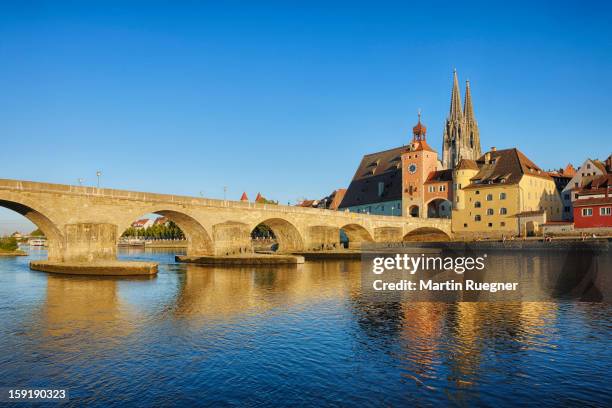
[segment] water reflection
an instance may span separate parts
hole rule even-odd
[[[102,278],[48,274],[45,301],[39,311],[40,324],[37,329],[42,330],[44,335],[55,347],[91,345],[102,345],[108,347],[132,333],[135,329],[134,321],[136,317],[135,311],[131,308],[129,302],[121,299],[118,285],[125,279],[114,277]],[[147,281],[152,278],[130,278],[131,281]]]
[[[186,264],[181,269],[182,276],[179,289],[173,305],[169,307],[176,318],[183,318],[211,320],[220,320],[243,315],[254,315],[268,312],[277,307],[292,307],[344,296],[344,292],[358,290],[359,284],[359,268],[353,263],[349,269],[346,262],[322,262],[304,265],[292,266],[281,266],[272,268],[252,267],[236,268],[208,267]]]
[[[228,405],[248,401],[270,406],[281,399],[288,405],[306,405],[320,400],[331,405],[508,405],[508,394],[517,405],[548,398],[552,406],[569,401],[583,405],[605,405],[612,397],[606,374],[609,370],[612,310],[608,304],[571,301],[529,302],[373,302],[362,292],[360,262],[313,262],[296,267],[258,268],[224,268],[174,264],[172,252],[138,252],[128,255],[140,259],[155,259],[162,263],[158,277],[144,280],[55,275],[29,271],[24,260],[0,262],[0,317],[8,328],[0,339],[2,387],[17,377],[21,385],[65,383],[75,390],[75,403],[98,401],[102,407],[121,395],[126,401],[143,405]],[[556,267],[559,261],[533,253],[518,259],[504,258],[502,270],[511,277],[530,278],[533,285],[551,286],[547,269]],[[15,320],[10,304],[18,301],[38,306],[27,309],[28,323]],[[40,281],[43,285],[40,298],[32,297],[25,285]]]

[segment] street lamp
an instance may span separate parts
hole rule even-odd
[[[224,201],[226,200],[227,192],[227,186],[225,186],[223,187],[224,193]]]
[[[391,216],[395,215],[394,214],[394,206],[391,206]]]
[[[96,172],[97,180],[97,188],[100,188],[100,178],[102,174],[102,172],[103,171],[99,170]]]

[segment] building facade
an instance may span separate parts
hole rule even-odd
[[[612,228],[612,174],[607,174],[596,177],[580,189],[574,191],[576,198],[573,203],[574,229]]]
[[[463,160],[459,163],[454,171],[455,205],[452,215],[452,229],[457,234],[467,236],[518,236],[537,234],[540,226],[548,220],[560,220],[562,204],[553,179],[530,160],[523,153],[516,149],[495,150],[494,148],[475,161]]]
[[[607,168],[611,159],[609,157],[606,163],[593,159],[586,159],[578,169],[563,189],[561,193],[561,197],[563,202],[563,220],[568,221],[572,221],[574,217],[573,203],[577,199],[579,190],[580,190],[588,183],[597,177],[607,174],[610,170]]]
[[[436,151],[429,146],[426,139],[426,127],[421,121],[420,112],[418,122],[414,127],[412,141],[408,145],[364,156],[344,196],[339,208],[348,211],[385,215],[423,217],[450,217],[452,204],[452,173],[441,171],[441,165]]]

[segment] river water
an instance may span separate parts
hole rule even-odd
[[[512,406],[536,403],[541,406],[612,406],[612,307],[609,303],[560,300],[545,302],[371,303],[362,297],[359,261],[309,262],[298,267],[252,268],[216,268],[174,264],[175,252],[141,251],[122,252],[123,259],[154,260],[161,264],[158,276],[151,279],[88,278],[48,274],[29,270],[28,261],[47,257],[43,250],[26,257],[0,258],[0,387],[68,388],[71,406],[160,406],[164,405],[199,406],[293,406],[316,405],[373,406]],[[538,257],[534,252],[517,256]]]

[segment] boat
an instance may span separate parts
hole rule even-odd
[[[37,238],[33,238],[28,240],[28,245],[31,247],[42,247],[46,246],[46,239]]]

